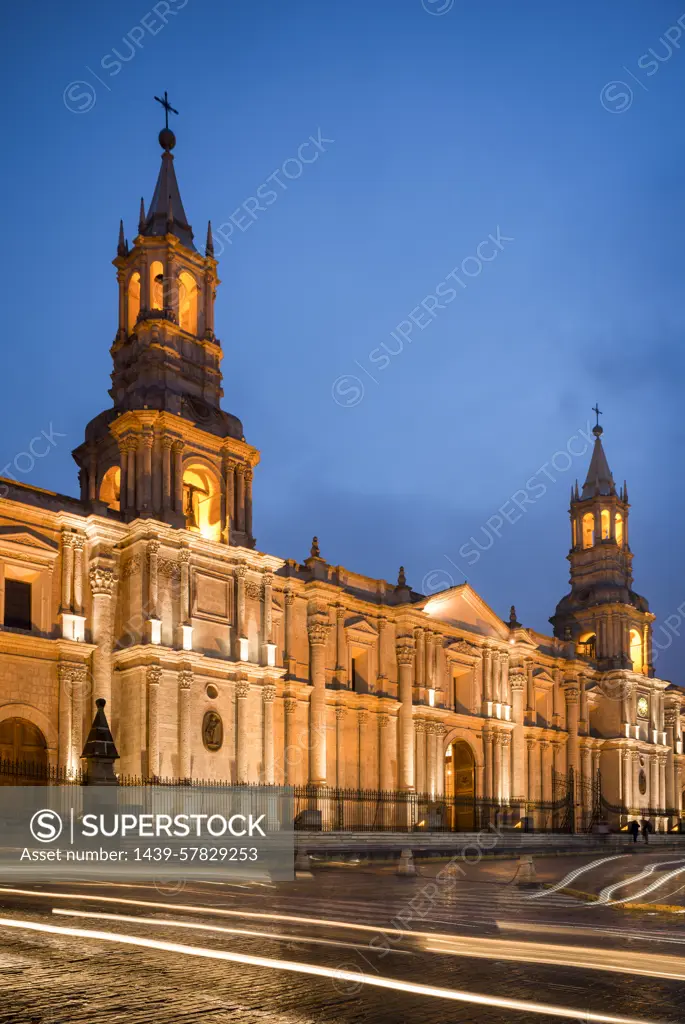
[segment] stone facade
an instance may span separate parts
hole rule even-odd
[[[600,769],[606,801],[635,815],[659,808],[661,828],[681,815],[683,785],[683,690],[655,677],[651,662],[651,613],[632,588],[627,489],[617,494],[603,452],[600,426],[586,485],[572,494],[571,592],[557,608],[550,637],[498,617],[467,584],[427,597],[410,589],[401,571],[396,585],[326,563],[316,540],[303,564],[258,551],[252,532],[252,475],[260,454],[245,441],[240,421],[220,409],[222,348],[213,331],[216,267],[209,234],[204,257],[196,251],[173,172],[173,134],[162,132],[162,170],[149,211],[143,211],[132,249],[121,234],[115,263],[119,285],[119,324],[113,347],[113,407],[92,420],[74,457],[80,469],[81,495],[78,500],[5,480],[0,501],[0,665],[0,734],[3,756],[21,757],[28,749],[5,724],[23,722],[51,764],[75,771],[98,698],[104,698],[124,775],[301,784],[472,795],[502,804],[554,801],[556,777],[575,774],[578,802],[591,800],[591,783]]]

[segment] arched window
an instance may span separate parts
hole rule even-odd
[[[182,329],[193,334],[197,334],[198,294],[197,284],[193,276],[186,271],[182,271],[179,276],[179,324]]]
[[[221,541],[221,493],[219,484],[214,474],[201,464],[192,464],[185,467],[183,474],[183,506],[186,528],[210,540]]]
[[[632,667],[634,672],[642,672],[643,668],[643,650],[642,639],[640,633],[637,629],[631,629],[629,634],[630,640],[630,658],[632,662]]]
[[[600,517],[601,525],[601,540],[607,540],[610,538],[610,513],[608,509],[602,509]]]
[[[159,261],[152,261],[150,268],[150,301],[152,309],[162,310],[165,306],[164,297],[164,269],[163,264]]]
[[[615,536],[616,542],[618,546],[623,546],[623,518],[621,513],[616,513],[615,518]]]
[[[128,288],[128,311],[127,318],[129,334],[133,333],[138,317],[140,310],[141,293],[140,280],[140,273],[134,272],[129,279]]]
[[[582,634],[578,641],[577,652],[580,655],[594,660],[596,657],[596,633],[589,633]]]
[[[594,546],[594,533],[595,521],[593,513],[588,512],[583,517],[582,522],[583,548],[590,548]]]
[[[121,475],[119,466],[113,466],[104,474],[100,487],[99,500],[105,503],[111,508],[116,510],[120,510],[120,477]]]

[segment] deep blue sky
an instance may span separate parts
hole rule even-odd
[[[547,483],[547,490],[472,567],[459,553],[506,501],[586,425],[597,398],[604,412],[606,452],[617,481],[629,480],[636,585],[657,615],[656,640],[666,646],[662,624],[685,601],[683,518],[683,95],[685,51],[669,54],[661,38],[683,13],[681,2],[629,0],[601,4],[457,0],[423,0],[383,0],[170,0],[166,27],[147,1],[41,3],[8,6],[3,15],[3,227],[5,243],[3,466],[50,424],[67,436],[21,480],[77,494],[76,470],[70,456],[90,418],[109,405],[110,346],[116,326],[115,249],[119,216],[133,238],[140,194],[149,201],[158,169],[160,112],[152,97],[167,89],[176,108],[176,167],[187,212],[200,239],[210,216],[216,228],[316,131],[334,142],[251,224],[222,254],[216,330],[224,345],[225,406],[243,419],[247,439],[264,453],[255,481],[255,527],[260,549],[302,559],[315,532],[328,561],[393,580],[401,562],[413,587],[463,581],[463,573],[501,616],[515,601],[521,622],[542,630],[567,587],[568,497],[572,479],[585,474],[589,453]],[[509,241],[434,319],[382,370],[369,359],[383,342],[397,351],[391,332],[460,263],[473,275],[478,245],[499,228]],[[657,672],[681,682],[684,640],[672,639]],[[355,394],[351,374],[364,381],[364,400],[347,408]]]

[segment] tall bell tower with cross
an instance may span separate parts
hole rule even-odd
[[[214,332],[214,303],[219,282],[210,223],[203,253],[198,251],[181,196],[174,166],[175,135],[169,126],[169,114],[178,115],[166,93],[154,97],[164,110],[165,124],[159,134],[161,165],[149,206],[141,199],[137,231],[130,247],[121,221],[115,263],[119,293],[117,330],[111,349],[113,364],[111,395],[113,405],[87,426],[85,442],[73,453],[80,470],[82,496],[96,512],[108,507],[127,521],[152,519],[197,532],[214,541],[253,548],[252,515],[252,474],[260,454],[245,441],[241,420],[222,409],[222,347]]]
[[[629,543],[629,509],[627,484],[617,490],[602,443],[603,429],[599,421],[602,413],[597,402],[592,410],[596,416],[596,424],[592,432],[595,439],[587,476],[581,490],[577,481],[571,491],[570,511],[571,543],[569,554],[571,591],[558,604],[554,615],[550,618],[556,638],[574,641],[578,654],[594,662],[602,669],[627,669],[646,675],[653,675],[651,648],[651,624],[654,619],[646,600],[633,590],[632,555]]]

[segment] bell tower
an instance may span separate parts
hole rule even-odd
[[[646,675],[653,675],[651,652],[651,624],[654,619],[646,600],[633,590],[632,555],[629,544],[628,519],[630,509],[626,484],[617,492],[602,443],[603,428],[599,424],[600,410],[596,406],[597,422],[593,432],[595,440],[587,477],[581,492],[576,481],[570,501],[571,548],[569,554],[571,591],[558,604],[554,615],[550,618],[556,638],[574,641],[578,654],[594,661],[600,669],[627,669]]]
[[[254,548],[252,529],[252,474],[260,454],[245,442],[241,420],[222,410],[221,344],[214,334],[214,305],[218,280],[210,223],[203,255],[198,252],[182,200],[174,167],[175,136],[169,127],[169,113],[176,113],[165,94],[163,100],[156,97],[165,110],[165,126],[160,133],[161,165],[148,211],[141,199],[137,233],[130,248],[121,222],[116,257],[118,292],[118,327],[111,350],[113,365],[111,395],[113,407],[97,416],[86,428],[86,440],[73,454],[80,469],[81,495],[95,512],[117,514],[126,521],[149,517],[199,533],[211,540]]]

